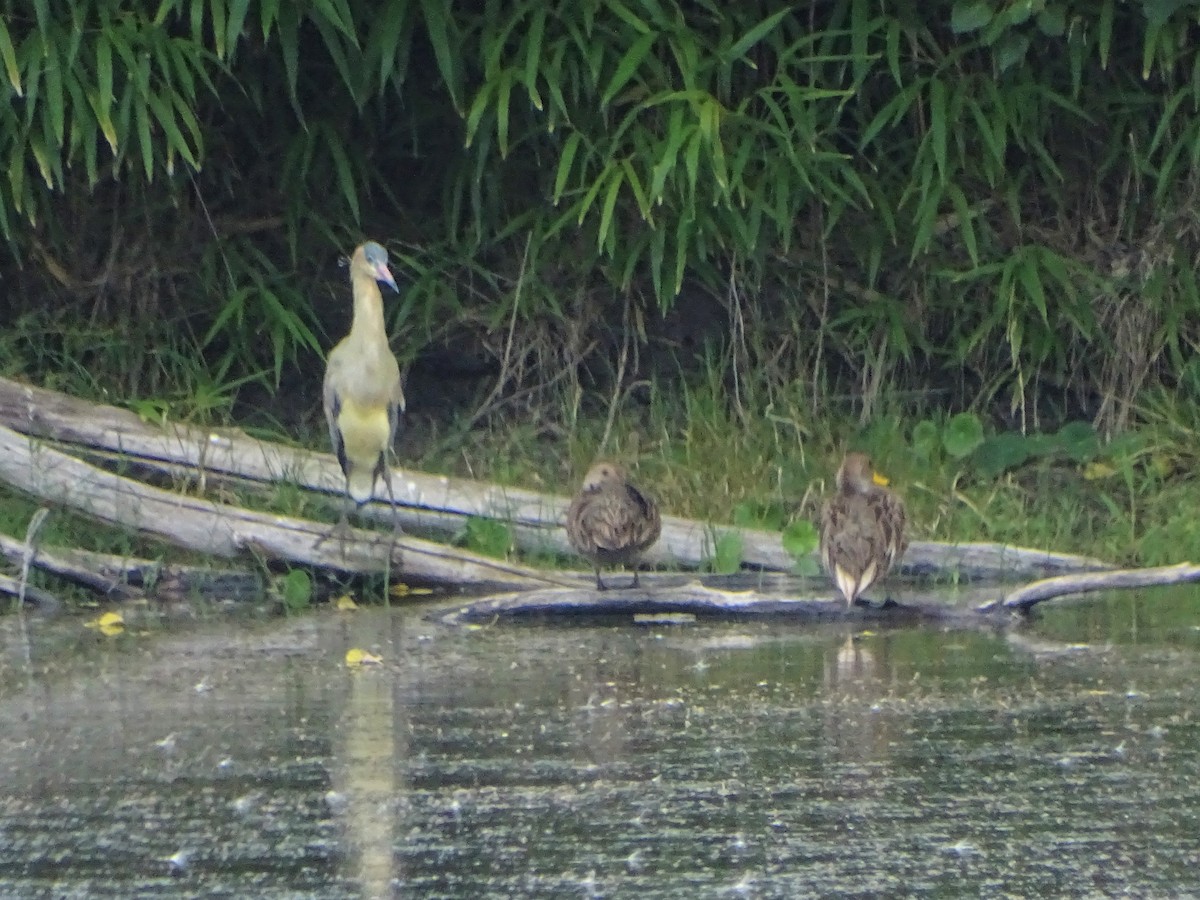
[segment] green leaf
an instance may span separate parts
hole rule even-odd
[[[813,523],[807,520],[798,520],[788,525],[781,534],[781,542],[783,549],[792,557],[797,560],[809,556],[817,550],[819,542],[818,530]]]
[[[1022,34],[1008,34],[998,42],[995,50],[998,69],[1002,73],[1013,66],[1023,62],[1029,46],[1029,36]]]
[[[935,422],[928,420],[923,420],[914,427],[911,440],[913,451],[920,458],[926,461],[932,461],[938,453],[942,444],[941,434]]]
[[[1064,4],[1058,3],[1050,3],[1038,14],[1037,23],[1039,30],[1045,35],[1051,37],[1060,37],[1066,32],[1066,8]]]
[[[453,20],[449,0],[420,0],[429,40],[433,48],[438,67],[456,110],[461,113],[458,66],[456,62],[457,52],[450,39],[450,24]]]
[[[305,609],[310,603],[313,595],[313,591],[311,578],[307,572],[301,569],[291,569],[278,583],[280,597],[285,608],[289,611],[297,611]]]
[[[1100,452],[1100,441],[1093,427],[1089,422],[1081,421],[1074,421],[1064,424],[1055,436],[1055,442],[1064,453],[1076,462],[1087,462],[1095,458]]]
[[[512,537],[510,529],[507,524],[499,520],[481,517],[470,517],[465,524],[464,531],[465,543],[468,549],[486,556],[497,558],[507,558],[512,546]]]
[[[725,51],[722,55],[727,63],[742,58],[746,52],[779,24],[784,18],[793,14],[793,7],[786,6],[760,22],[744,34],[741,38]]]
[[[9,82],[18,97],[23,96],[23,89],[21,83],[20,72],[13,44],[5,20],[0,17],[0,58],[3,62]]]
[[[714,555],[710,562],[711,571],[717,574],[727,575],[736,573],[740,570],[743,557],[743,538],[739,532],[722,532],[716,536],[714,544]]]
[[[614,74],[601,98],[601,107],[606,108],[619,91],[623,88],[637,70],[650,48],[658,37],[658,33],[650,32],[639,37],[624,55],[618,65]]]
[[[979,474],[985,478],[994,478],[1007,471],[1022,465],[1032,456],[1030,446],[1024,435],[1014,432],[1006,432],[988,438],[979,445],[972,458],[972,463]]]
[[[952,7],[951,16],[951,28],[956,33],[964,33],[980,29],[987,25],[992,19],[994,14],[991,3],[986,0],[961,0]]]
[[[983,441],[983,426],[978,416],[968,411],[954,416],[947,423],[943,432],[942,440],[944,448],[949,455],[957,459],[962,459],[972,453]]]

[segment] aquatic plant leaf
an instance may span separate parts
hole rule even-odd
[[[741,534],[734,532],[723,532],[716,537],[714,548],[714,555],[710,562],[712,571],[717,574],[732,574],[739,571],[743,558],[743,540]]]
[[[301,610],[309,605],[312,595],[312,583],[309,574],[301,569],[292,569],[279,581],[280,596],[285,607],[289,610]]]
[[[809,556],[816,550],[819,540],[818,530],[811,521],[801,520],[792,523],[782,532],[781,541],[784,551],[797,560]]]
[[[464,533],[466,546],[471,550],[481,554],[498,558],[506,558],[512,545],[512,538],[510,530],[506,524],[498,520],[479,517],[472,517],[467,520]]]

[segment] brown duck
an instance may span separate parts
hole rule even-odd
[[[659,539],[661,528],[661,517],[655,502],[630,482],[624,469],[614,463],[600,462],[592,466],[567,511],[566,528],[571,547],[591,561],[595,569],[598,591],[607,589],[600,576],[600,567],[610,565],[628,565],[634,568],[633,587],[638,586],[637,564],[642,554]]]
[[[902,500],[886,487],[888,480],[875,472],[869,457],[861,453],[850,453],[844,458],[836,477],[837,492],[824,505],[820,525],[820,553],[823,566],[849,604],[853,605],[863,592],[886,575],[904,553],[907,545],[905,536],[906,514]]]

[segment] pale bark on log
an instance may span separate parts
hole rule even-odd
[[[74,582],[97,592],[106,600],[121,601],[140,600],[148,597],[161,601],[184,601],[199,597],[217,600],[252,600],[263,596],[263,579],[254,572],[163,563],[159,561],[120,556],[74,548],[52,547],[37,545],[31,559],[33,566],[54,575]],[[0,532],[0,553],[19,566],[26,551],[25,543]]]
[[[0,425],[0,479],[42,499],[67,506],[104,521],[136,529],[208,555],[230,559],[248,550],[268,560],[282,559],[301,564],[353,572],[392,572],[411,579],[454,583],[538,587],[551,583],[571,583],[568,579],[402,535],[350,529],[344,542],[334,538],[318,544],[329,528],[309,521],[230,507],[144,485],[100,469]]]
[[[202,488],[208,472],[265,482],[287,481],[312,490],[341,495],[343,478],[332,456],[257,440],[236,429],[206,430],[177,425],[151,427],[129,411],[85,402],[60,393],[0,378],[0,423],[23,433],[116,452],[169,470],[181,464],[192,469]],[[569,498],[400,469],[396,472],[395,487],[401,525],[408,528],[459,532],[467,518],[479,515],[509,522],[516,545],[522,549],[572,554],[561,526]],[[964,579],[1011,579],[1111,568],[1102,561],[1074,555],[982,543],[952,544],[916,541],[911,543],[897,574],[912,576],[954,576]],[[743,544],[743,562],[747,567],[784,572],[793,570],[795,562],[783,549],[777,532],[703,523],[664,515],[662,538],[645,556],[646,564],[694,568],[707,563],[718,535],[740,533]],[[391,511],[384,503],[369,503],[361,513],[379,521],[390,521]]]
[[[6,594],[12,596],[15,600],[21,598],[23,594],[25,604],[34,604],[39,612],[50,614],[56,612],[62,608],[63,604],[61,600],[51,593],[31,585],[25,584],[23,588],[20,579],[6,575],[0,574],[0,594]]]

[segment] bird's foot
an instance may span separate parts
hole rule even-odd
[[[346,557],[346,548],[349,541],[351,528],[347,517],[343,516],[330,530],[316,540],[313,545],[313,549],[318,549],[328,541],[332,539],[336,538],[340,546],[342,557]]]

